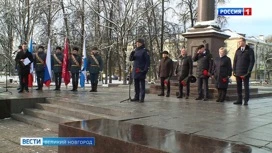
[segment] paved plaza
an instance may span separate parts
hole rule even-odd
[[[80,89],[77,93],[69,91],[63,88],[60,92],[45,89],[44,91],[38,92],[34,90],[29,93],[17,94],[15,90],[12,90],[13,94],[12,97],[23,98],[40,96],[59,101],[84,104],[111,110],[120,111],[112,118],[128,122],[173,130],[192,135],[197,135],[210,138],[222,140],[239,144],[245,144],[252,148],[251,152],[255,153],[267,153],[272,152],[272,97],[251,99],[248,106],[237,106],[232,104],[232,102],[218,103],[211,101],[196,101],[194,94],[187,100],[174,97],[161,97],[151,94],[146,95],[145,103],[136,103],[128,102],[120,103],[121,100],[128,98],[128,93],[127,86],[121,86],[122,87],[99,88],[99,92],[95,93],[88,93],[89,89],[84,90]],[[44,129],[11,119],[0,120],[0,136],[1,146],[0,153],[13,152],[57,152],[57,147],[24,147],[20,146],[19,138],[24,136],[35,137],[56,136],[58,134],[48,129]],[[8,93],[0,94],[1,100],[11,96]],[[100,112],[107,114],[108,112]]]

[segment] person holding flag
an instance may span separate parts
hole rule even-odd
[[[103,62],[101,57],[98,52],[98,48],[96,47],[93,47],[91,50],[89,58],[88,56],[87,69],[89,70],[90,76],[92,90],[91,88],[90,92],[97,92],[98,78],[98,77],[100,73],[103,69]]]
[[[78,86],[79,74],[79,73],[81,69],[82,60],[80,56],[78,54],[79,49],[78,47],[74,47],[72,52],[71,57],[69,61],[69,70],[72,76],[72,83],[73,87],[71,91],[77,91]]]
[[[38,52],[36,54],[35,52],[34,61],[34,65],[37,79],[37,83],[38,87],[36,90],[42,90],[43,86],[44,78],[45,65],[46,55],[44,51],[44,47],[43,46],[39,46],[38,48]]]
[[[30,73],[30,66],[33,61],[33,55],[28,51],[27,47],[27,43],[25,41],[22,45],[22,51],[17,53],[19,54],[18,55],[16,61],[18,64],[19,68],[18,68],[20,72],[19,71],[20,85],[21,89],[20,87],[19,93],[23,93],[24,89],[25,90],[28,92],[29,92],[28,87],[28,76]]]
[[[56,47],[56,52],[52,57],[51,59],[52,63],[53,70],[55,78],[55,86],[56,86],[54,90],[56,91],[60,91],[62,76],[62,71],[63,53],[61,51],[61,47],[57,46],[59,47]]]

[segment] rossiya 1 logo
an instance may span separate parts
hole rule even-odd
[[[251,16],[252,14],[252,8],[248,7],[246,8],[218,8],[218,15],[221,16]]]

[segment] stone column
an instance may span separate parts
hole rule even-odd
[[[198,22],[205,21],[214,20],[215,16],[215,0],[198,0],[198,16],[197,20]]]

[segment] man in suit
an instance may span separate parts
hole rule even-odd
[[[255,61],[254,53],[253,49],[246,45],[246,41],[245,38],[241,38],[240,40],[239,38],[239,43],[240,47],[237,49],[234,57],[233,70],[233,74],[236,78],[237,86],[237,90],[238,98],[236,102],[233,103],[237,105],[242,105],[242,82],[244,82],[245,95],[244,100],[244,105],[248,105],[249,97],[249,81],[251,74]]]
[[[160,62],[159,68],[159,72],[158,74],[161,79],[161,93],[157,96],[164,96],[164,93],[165,83],[167,87],[167,92],[166,97],[169,97],[170,95],[170,78],[172,77],[173,71],[173,62],[171,58],[169,58],[169,54],[168,51],[163,51],[162,54],[163,57]]]
[[[26,42],[22,44],[22,51],[18,52],[18,56],[16,56],[16,59],[15,59],[18,64],[18,72],[20,75],[20,87],[21,87],[18,93],[23,93],[24,89],[25,90],[28,92],[29,92],[28,85],[28,76],[30,72],[30,66],[33,61],[33,55],[28,51],[27,47],[27,43]],[[25,65],[24,62],[24,61],[29,60],[30,62]]]
[[[92,90],[91,88],[90,92],[97,92],[98,78],[98,77],[100,73],[103,69],[103,62],[101,56],[99,54],[98,49],[97,47],[93,47],[91,50],[90,55],[87,60],[88,61],[87,64],[87,71],[88,69],[90,76]]]
[[[150,63],[150,57],[148,53],[147,49],[145,49],[145,44],[143,39],[138,39],[136,43],[136,49],[130,53],[130,61],[134,61],[132,73],[132,76],[134,80],[135,91],[135,95],[133,99],[130,100],[133,102],[138,102],[143,103],[145,98],[145,81],[146,75],[149,69]]]
[[[179,89],[179,96],[178,94],[177,98],[183,98],[183,86],[186,86],[186,99],[190,98],[189,97],[190,89],[190,81],[189,77],[192,76],[193,68],[193,62],[191,56],[187,56],[187,51],[184,49],[182,49],[181,52],[181,54],[178,60],[178,62],[175,69],[175,73],[178,75]]]
[[[207,101],[209,97],[208,89],[209,89],[208,85],[208,81],[212,67],[212,56],[209,51],[205,49],[204,45],[199,45],[194,55],[193,60],[197,62],[197,68],[198,86],[198,98],[197,96],[196,100],[201,100],[203,97],[203,91],[202,87],[204,83],[204,97],[203,101]]]
[[[70,58],[69,61],[69,68],[72,78],[72,83],[73,87],[71,91],[77,91],[78,85],[79,75],[80,69],[81,71],[81,66],[82,60],[80,56],[78,54],[79,49],[78,47],[74,47]]]
[[[62,48],[58,46],[57,48],[56,46],[56,53],[52,55],[51,62],[52,60],[52,66],[55,78],[55,86],[56,86],[54,90],[56,91],[60,91],[62,76],[62,70],[63,54],[61,49]]]
[[[37,82],[38,88],[35,90],[42,90],[43,87],[45,67],[46,53],[44,52],[44,48],[43,46],[39,46],[38,48],[38,52],[36,54],[35,52],[34,61],[34,65],[37,78]]]

